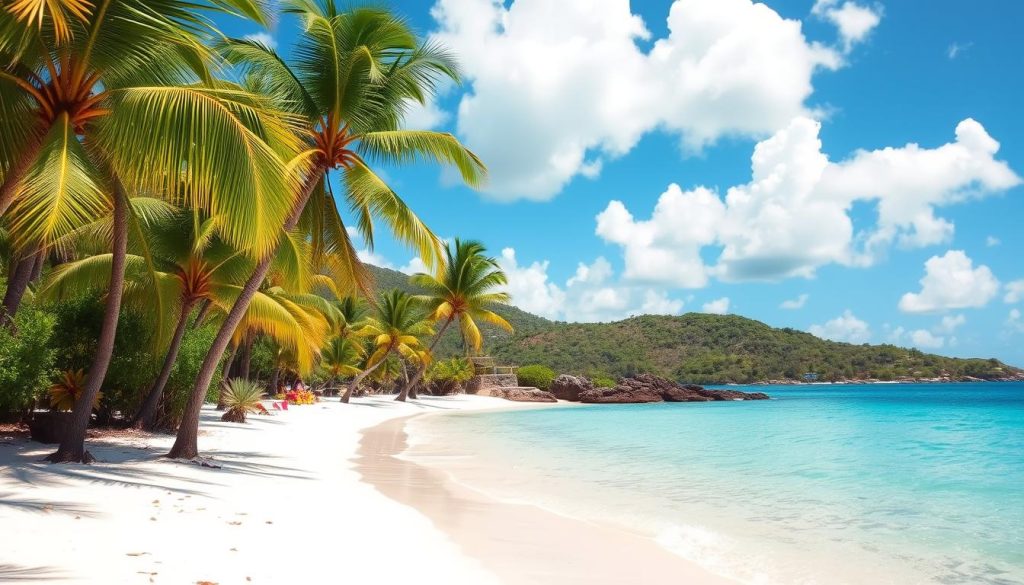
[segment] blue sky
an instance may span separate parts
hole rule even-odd
[[[448,45],[463,62],[467,81],[413,116],[409,125],[452,131],[485,158],[493,181],[482,194],[456,185],[437,168],[384,169],[394,186],[440,236],[480,239],[507,266],[516,305],[558,320],[611,320],[643,312],[726,311],[848,342],[889,342],[953,356],[993,356],[1024,366],[1024,270],[1019,261],[1024,165],[1024,84],[1020,72],[1024,41],[1012,25],[1024,21],[1024,3],[938,0],[927,4],[854,0],[655,0],[641,2],[578,0],[392,2],[423,34]],[[382,237],[372,258],[396,268],[412,268],[410,252]],[[268,34],[285,55],[296,34],[296,22],[284,17]],[[240,35],[258,31],[229,25],[228,33]]]

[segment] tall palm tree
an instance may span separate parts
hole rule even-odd
[[[306,149],[301,160],[309,164],[291,211],[282,228],[288,232],[298,227],[310,234],[315,255],[330,267],[343,293],[367,288],[368,277],[341,219],[330,183],[332,171],[339,171],[343,197],[364,239],[372,246],[374,217],[387,223],[398,240],[413,246],[430,266],[440,258],[440,241],[399,197],[370,167],[367,160],[400,165],[423,159],[456,167],[468,185],[481,184],[486,170],[480,160],[448,133],[399,129],[409,102],[424,102],[441,78],[459,79],[450,55],[431,44],[421,44],[406,22],[381,9],[362,7],[340,12],[333,0],[288,0],[284,9],[300,17],[303,27],[290,65],[269,47],[256,41],[229,40],[221,47],[226,58],[287,107],[302,121]],[[199,371],[178,435],[168,456],[189,459],[198,455],[198,419],[205,394],[233,331],[270,266],[266,257],[254,271],[214,341]]]
[[[221,232],[232,243],[255,254],[265,253],[277,238],[277,227],[291,208],[295,174],[286,165],[299,147],[288,117],[279,114],[265,101],[237,87],[215,81],[207,66],[214,58],[207,42],[218,35],[206,11],[225,12],[266,23],[263,7],[252,0],[211,0],[207,2],[118,0],[47,2],[20,0],[0,7],[0,213],[25,258],[86,223],[108,214],[113,216],[111,272],[103,322],[86,385],[73,410],[73,420],[51,462],[90,460],[83,444],[92,406],[109,366],[122,295],[129,226],[134,222],[127,201],[131,194],[150,193],[179,200],[223,218]]]
[[[467,349],[478,352],[482,343],[482,338],[476,320],[493,324],[511,332],[513,327],[503,318],[489,309],[496,304],[504,304],[510,301],[509,294],[499,289],[507,285],[507,277],[494,258],[486,256],[484,246],[476,241],[457,240],[446,248],[446,265],[439,276],[423,273],[411,276],[411,282],[426,291],[424,297],[433,309],[432,318],[442,324],[427,350],[432,352],[442,336],[452,323],[458,321]],[[415,374],[402,389],[396,400],[404,401],[411,391],[421,380],[428,364],[421,362]]]
[[[363,380],[383,364],[388,357],[394,354],[402,358],[413,361],[426,358],[420,338],[433,332],[427,309],[414,297],[401,291],[393,290],[382,297],[375,316],[367,318],[364,326],[357,331],[356,335],[371,339],[371,351],[363,369],[349,384],[340,401],[348,403],[352,394]]]

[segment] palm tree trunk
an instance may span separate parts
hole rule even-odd
[[[272,396],[277,394],[279,381],[280,377],[280,367],[275,367],[269,382],[268,393]]]
[[[190,459],[198,456],[197,436],[200,411],[210,384],[223,354],[257,291],[269,271],[275,251],[268,254],[261,260],[246,283],[224,321],[200,369],[178,430],[176,440],[169,453],[168,457]],[[321,164],[312,171],[297,199],[291,215],[282,227],[282,233],[294,229],[308,200],[319,181],[324,178],[327,169]]]
[[[249,335],[242,340],[241,353],[238,352],[239,346],[233,348],[231,356],[226,365],[230,364],[227,375],[223,377],[218,392],[218,397],[216,410],[221,411],[226,410],[225,393],[227,388],[226,383],[228,379],[241,378],[249,379],[249,368],[251,356],[251,349],[253,340]]]
[[[251,360],[251,354],[254,341],[254,336],[248,335],[245,339],[242,349],[241,359],[238,372],[239,376],[247,380],[250,380]]]
[[[21,155],[7,171],[3,181],[0,185],[0,217],[4,216],[14,201],[14,196],[17,191],[16,187],[26,175],[33,162],[37,159],[42,147],[45,136],[49,132],[49,127],[40,129],[29,137],[29,141],[24,146]]]
[[[405,401],[412,389],[422,378],[427,368],[427,364],[424,362],[419,367],[413,378],[407,382],[396,399],[398,401]],[[454,321],[454,317],[450,317],[445,323],[435,336],[427,350],[432,354],[437,344],[445,332]],[[416,398],[415,394],[411,397]]]
[[[133,427],[148,430],[153,430],[155,423],[155,416],[165,387],[173,370],[183,337],[187,329],[189,316],[196,301],[195,299],[189,299],[183,305],[180,316],[158,378],[150,389],[144,402],[133,422]]]
[[[349,384],[345,392],[340,401],[343,403],[349,403],[351,396],[360,383],[370,374],[379,367],[386,361],[387,357],[386,355],[383,360],[382,358],[378,363],[371,367],[360,372]]]
[[[4,325],[11,326],[14,318],[29,284],[31,282],[37,257],[41,256],[41,251],[37,249],[33,252],[30,252],[16,261],[12,259],[14,265],[9,278],[3,301],[3,312],[0,316],[0,320]]]
[[[36,259],[31,273],[30,282],[34,282],[41,277],[43,267],[44,267],[47,254],[41,249],[37,255],[36,254]]]
[[[66,462],[77,462],[88,463],[95,460],[85,448],[85,436],[94,403],[104,380],[112,356],[122,297],[125,271],[127,239],[127,199],[120,181],[112,176],[113,196],[113,232],[111,274],[102,326],[84,390],[75,403],[72,414],[72,420],[56,452],[47,457],[48,461],[55,463]]]

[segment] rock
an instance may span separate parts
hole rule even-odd
[[[660,394],[648,389],[635,389],[621,386],[617,386],[613,388],[597,388],[580,393],[580,402],[587,403],[636,403],[659,402],[664,401]]]
[[[580,401],[580,393],[594,389],[593,383],[585,377],[562,374],[558,376],[553,380],[550,391],[557,399],[571,401]]]
[[[513,401],[526,402],[557,402],[555,396],[549,392],[544,391],[531,387],[496,387],[483,390],[479,393],[483,395],[488,395]]]
[[[665,389],[662,393],[664,400],[670,402],[702,402],[715,400],[710,396],[706,395],[703,387],[695,385],[677,385]]]
[[[769,398],[765,393],[747,393],[734,390],[709,390],[697,385],[682,385],[669,380],[648,374],[643,374],[630,378],[624,378],[613,388],[599,388],[580,392],[580,401],[586,403],[640,403],[665,401],[672,402],[697,402],[739,400],[760,400]]]

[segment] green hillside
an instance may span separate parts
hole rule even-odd
[[[1022,371],[993,359],[961,359],[944,357],[889,345],[855,345],[822,340],[808,333],[787,328],[780,329],[740,316],[689,313],[681,316],[640,316],[613,323],[555,323],[513,307],[496,308],[517,329],[512,337],[490,326],[484,329],[486,352],[511,365],[544,364],[558,372],[617,377],[637,373],[651,373],[684,381],[699,383],[745,383],[768,380],[799,380],[805,372],[816,372],[821,380],[864,379],[934,378],[944,376],[992,379],[1020,375]],[[404,273],[373,267],[379,289],[399,288],[415,293]],[[440,355],[461,353],[458,334],[453,330],[442,342]]]

